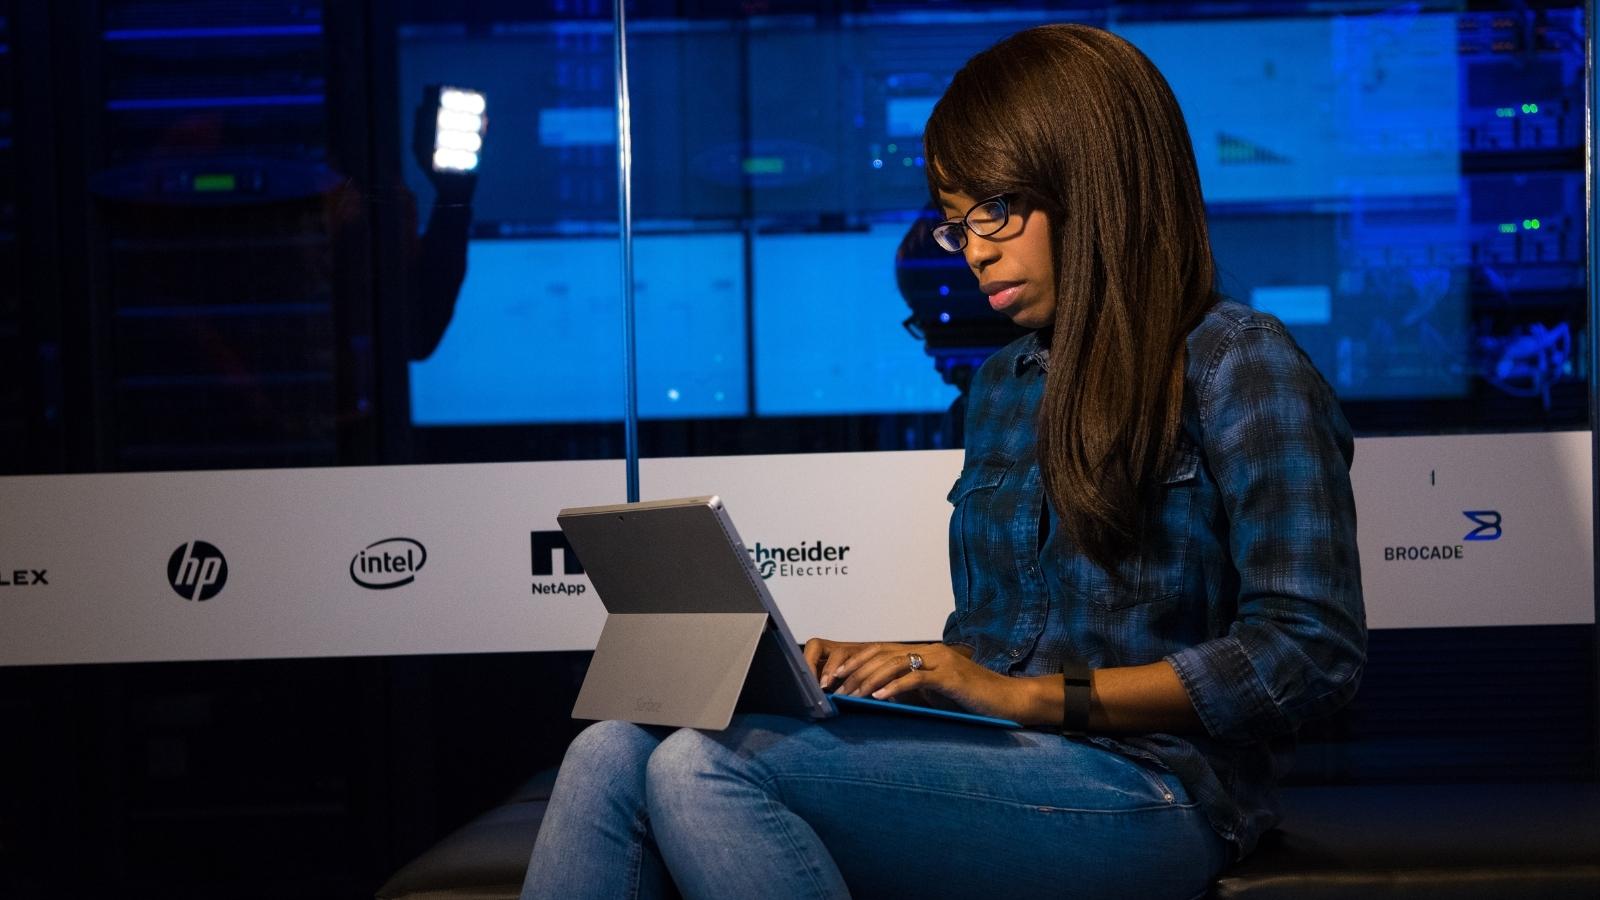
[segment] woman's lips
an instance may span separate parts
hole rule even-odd
[[[980,290],[987,295],[992,309],[1002,311],[1015,303],[1025,282],[1015,281],[1001,282],[987,283],[980,286]]]

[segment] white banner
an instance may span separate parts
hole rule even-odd
[[[1364,592],[1370,628],[1568,624],[1595,622],[1590,436],[1588,432],[1547,433],[1362,439],[1358,440],[1352,476],[1356,494]]]
[[[35,570],[49,583],[0,588],[0,664],[28,664],[307,656],[481,652],[593,647],[605,614],[591,593],[533,593],[536,532],[556,530],[555,511],[564,506],[623,501],[624,469],[618,461],[226,471],[0,478],[0,570]],[[543,566],[561,555],[545,550]]]
[[[0,477],[0,665],[312,656],[592,649],[605,613],[554,524],[559,508],[622,501],[623,469],[619,461]],[[1355,478],[1367,613],[1373,628],[1594,622],[1588,433],[1570,433],[1358,440]],[[947,559],[948,488],[960,470],[960,450],[645,460],[640,475],[646,499],[721,494],[797,637],[936,639],[952,602]]]

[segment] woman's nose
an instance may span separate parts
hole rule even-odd
[[[969,267],[975,271],[979,271],[991,264],[999,257],[1000,253],[998,246],[986,238],[969,233],[967,242],[963,252]]]

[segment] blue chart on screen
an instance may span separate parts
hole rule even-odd
[[[1275,201],[1429,194],[1454,195],[1459,189],[1458,71],[1455,16],[1407,16],[1207,23],[1189,22],[1124,26],[1117,31],[1150,56],[1171,83],[1188,121],[1208,202]]]
[[[613,239],[543,239],[474,242],[469,246],[468,272],[450,325],[434,355],[411,366],[412,420],[417,425],[492,424],[621,420],[623,407],[622,309],[618,243]],[[640,414],[648,418],[742,415],[747,407],[745,364],[744,293],[739,236],[696,235],[635,239]]]
[[[761,236],[755,241],[755,308],[757,411],[763,415],[800,415],[842,413],[935,412],[946,410],[957,395],[955,388],[943,383],[921,345],[899,326],[907,311],[894,280],[894,254],[906,228],[902,224],[876,226],[863,233]]]

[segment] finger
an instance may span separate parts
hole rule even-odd
[[[853,643],[824,641],[823,651],[816,668],[819,678],[819,686],[826,690],[837,684],[839,677],[836,673],[840,665],[845,665],[851,659],[862,651],[862,645]]]
[[[926,670],[911,670],[905,674],[891,680],[875,690],[869,695],[874,698],[882,700],[891,700],[902,695],[916,691],[925,686],[929,680]]]
[[[826,655],[823,639],[813,637],[804,643],[803,654],[808,667],[815,677],[820,678],[821,666]]]
[[[857,668],[876,656],[881,652],[881,644],[859,644],[842,648],[829,659],[827,665],[827,673],[833,680],[841,682],[846,680],[855,672]]]
[[[857,696],[865,696],[899,674],[910,670],[908,655],[902,652],[892,651],[885,651],[862,663],[840,689]]]

